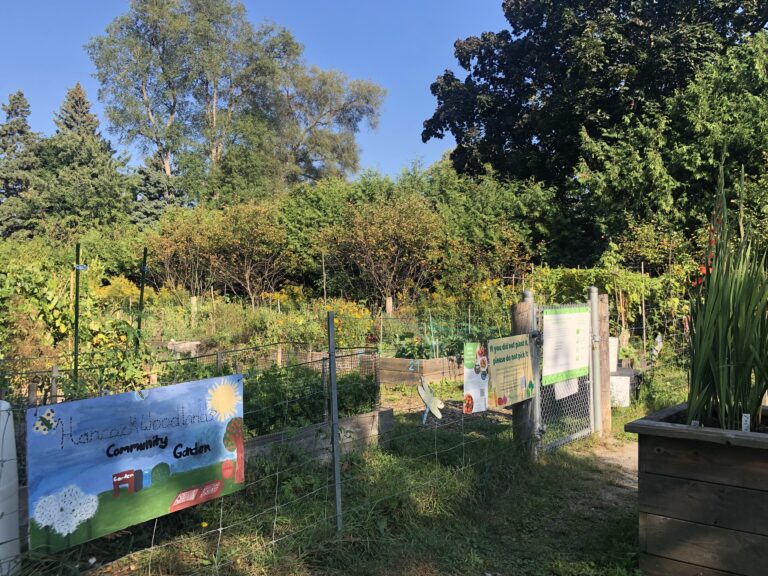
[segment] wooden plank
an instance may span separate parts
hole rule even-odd
[[[609,300],[608,295],[603,294],[599,296],[599,308],[598,312],[599,328],[599,336],[600,340],[599,347],[601,373],[600,374],[601,400],[601,413],[603,436],[610,436],[612,433],[612,420],[611,389],[609,359]]]
[[[642,473],[639,476],[639,510],[643,512],[694,522],[768,536],[768,492],[652,474]]]
[[[442,380],[447,377],[443,374],[434,374],[430,375],[425,375],[422,377],[425,383],[427,384],[431,384],[433,383],[442,381]]]
[[[431,372],[436,372],[440,371],[445,372],[456,371],[458,368],[458,363],[456,357],[442,357],[439,358],[423,360],[421,364],[422,371],[426,373]]]
[[[768,537],[673,519],[645,513],[647,553],[652,555],[701,566],[711,569],[734,573],[743,576],[764,576],[765,568],[768,563]]]
[[[417,384],[420,380],[420,374],[413,372],[404,372],[385,370],[380,369],[378,372],[378,376],[380,384],[389,384],[404,383]]]
[[[424,372],[422,373],[425,378],[438,379],[443,379],[443,378],[451,380],[463,380],[463,371],[460,378],[457,370],[438,370],[436,371]]]
[[[663,421],[678,418],[685,409],[685,404],[669,408],[625,425],[625,431],[650,436],[660,436],[669,438],[692,439],[715,444],[721,444],[731,446],[738,446],[768,450],[768,433],[744,432],[736,430],[725,430],[717,428],[697,427]]]
[[[639,558],[641,571],[645,576],[734,576],[734,573],[721,571],[679,561],[641,553]]]
[[[657,411],[637,421],[647,420],[659,422],[663,421],[667,421],[671,419],[676,419],[684,414],[687,409],[687,403],[683,403],[677,405],[668,407]],[[626,425],[629,426],[633,424],[633,422]]]
[[[379,358],[379,368],[383,370],[406,372],[410,372],[409,367],[413,365],[413,372],[417,372],[420,360],[414,360],[402,358]]]
[[[720,444],[691,440],[641,435],[639,443],[639,472],[656,474],[759,490],[764,490],[768,485],[768,457],[760,450],[737,446],[725,446]]]

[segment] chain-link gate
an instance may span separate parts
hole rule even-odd
[[[540,378],[540,389],[536,409],[542,451],[550,451],[592,433],[594,428],[592,404],[593,400],[592,383],[588,374],[549,384],[545,384]],[[560,310],[570,308],[583,308],[585,304],[554,306],[537,306],[536,317],[540,344],[538,348],[539,366],[543,366],[543,347],[541,343],[547,336],[543,329],[544,325],[543,318],[545,310]],[[543,371],[539,370],[539,378]]]

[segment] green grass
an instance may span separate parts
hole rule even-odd
[[[631,405],[626,408],[613,408],[612,413],[612,432],[615,437],[624,441],[636,441],[636,435],[624,432],[625,424],[661,409],[682,403],[687,400],[688,386],[688,369],[686,361],[687,356],[685,352],[675,351],[670,348],[664,351],[655,367],[650,369],[645,372],[638,399],[633,398]]]
[[[416,400],[420,402],[416,384],[397,384],[395,385],[381,385],[381,402],[383,406],[396,405],[405,400]],[[429,385],[435,395],[442,400],[452,400],[463,401],[463,381],[443,379]]]
[[[346,456],[342,466],[345,531],[339,538],[334,531],[333,490],[325,487],[331,478],[330,467],[310,462],[304,455],[286,449],[267,460],[249,461],[247,490],[158,520],[140,525],[106,540],[102,538],[47,561],[28,565],[25,574],[76,574],[92,555],[102,566],[89,574],[145,574],[151,561],[153,575],[196,573],[239,576],[263,574],[288,575],[384,575],[477,574],[585,576],[600,575],[627,576],[636,574],[637,510],[632,497],[616,496],[615,478],[597,465],[585,442],[545,455],[534,465],[522,465],[511,438],[510,422],[502,418],[471,418],[442,422],[440,428],[421,426],[419,413],[397,416],[395,430],[388,443]],[[219,544],[218,524],[225,526]],[[154,548],[149,548],[154,531]]]
[[[248,460],[245,490],[218,500],[156,519],[57,554],[26,562],[23,575],[75,575],[89,567],[88,558],[97,560],[88,575],[148,574],[163,576],[188,574],[240,576],[271,575],[378,575],[485,574],[547,576],[633,576],[637,574],[637,510],[635,493],[620,486],[619,473],[600,464],[594,454],[600,443],[590,438],[544,455],[534,464],[524,464],[513,441],[510,418],[491,414],[462,417],[459,408],[463,393],[460,383],[446,381],[432,385],[437,395],[449,401],[444,420],[421,425],[421,411],[396,411],[395,430],[378,445],[343,457],[342,484],[345,528],[341,536],[335,533],[332,469],[285,445],[269,458]],[[414,386],[382,389],[382,403],[418,399]]]

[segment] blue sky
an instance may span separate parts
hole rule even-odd
[[[388,91],[377,131],[364,130],[357,139],[362,149],[361,166],[395,175],[416,160],[428,166],[453,145],[451,138],[422,144],[420,137],[423,121],[434,112],[435,101],[429,91],[430,83],[446,68],[459,70],[452,52],[455,39],[503,28],[505,24],[499,0],[391,0],[387,3],[362,0],[244,0],[249,18],[255,23],[268,20],[287,27],[305,47],[305,58],[308,63],[339,70],[351,77],[372,80]],[[91,38],[102,33],[109,22],[128,8],[128,0],[0,0],[3,33],[0,37],[0,53],[6,54],[0,74],[0,99],[5,103],[9,93],[22,88],[31,103],[33,129],[47,134],[53,131],[52,115],[59,107],[67,88],[81,81],[103,122],[101,106],[97,101],[98,84],[92,76],[94,69],[82,46]]]

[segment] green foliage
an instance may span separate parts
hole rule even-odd
[[[75,133],[85,137],[98,137],[99,123],[98,119],[91,111],[91,105],[84,90],[78,81],[74,87],[68,90],[59,112],[55,114],[54,120],[58,133]]]
[[[727,230],[727,210],[722,210],[723,223],[717,226],[716,243],[711,271],[705,277],[700,293],[691,298],[690,381],[687,422],[698,421],[706,425],[716,425],[726,429],[740,429],[743,414],[750,414],[754,428],[760,425],[763,398],[768,390],[768,369],[764,352],[768,347],[768,278],[765,255],[758,252],[749,240],[742,238],[735,249],[730,245]]]
[[[244,382],[244,419],[249,435],[256,436],[278,431],[298,428],[323,421],[326,410],[327,393],[318,362],[315,369],[305,366],[298,366],[283,368],[276,366],[247,377]],[[376,403],[377,387],[373,375],[366,375],[355,372],[339,375],[337,382],[339,394],[339,413],[341,417],[372,411]],[[264,407],[281,406],[278,410]]]
[[[668,99],[682,98],[697,74],[734,45],[731,79],[713,84],[724,98],[713,97],[711,104],[726,112],[732,103],[747,108],[760,105],[757,98],[740,99],[729,84],[751,75],[747,96],[760,87],[761,66],[749,63],[746,38],[759,32],[768,20],[762,8],[737,2],[698,2],[683,0],[658,5],[646,3],[508,0],[502,4],[509,28],[456,41],[455,55],[466,77],[447,70],[431,86],[438,108],[424,124],[423,140],[452,134],[457,144],[450,157],[460,172],[483,173],[487,164],[504,177],[522,180],[532,178],[556,189],[557,217],[560,224],[551,243],[552,262],[589,265],[611,237],[622,229],[625,212],[647,221],[654,213],[685,220],[688,227],[713,205],[691,190],[711,191],[705,182],[686,177],[692,167],[700,176],[708,163],[708,182],[713,183],[714,162],[723,143],[713,144],[706,127],[695,117],[712,109],[703,90],[694,90],[702,95],[683,115],[689,118],[678,124],[677,115],[665,113]],[[749,138],[762,128],[763,105],[745,134],[734,131],[742,146],[750,147],[763,137]],[[668,168],[668,154],[681,155],[676,171]]]
[[[0,238],[26,229],[25,222],[32,210],[29,203],[34,197],[35,170],[39,162],[36,148],[39,136],[31,131],[27,118],[31,112],[29,104],[22,91],[10,95],[8,103],[1,105],[6,119],[0,126]]]
[[[688,390],[688,374],[689,364],[683,349],[670,345],[665,345],[651,370],[645,372],[640,390],[642,402],[645,408],[645,413],[651,413],[664,408],[681,404],[687,400]]]
[[[373,204],[350,205],[344,216],[343,224],[322,231],[323,250],[329,253],[337,270],[341,270],[346,276],[349,289],[360,296],[371,296],[376,305],[382,305],[388,297],[400,297],[406,301],[432,282],[438,275],[444,256],[445,229],[442,220],[432,211],[424,198],[415,194],[406,194]]]
[[[432,344],[420,336],[409,333],[397,335],[395,343],[395,358],[420,359],[431,358],[434,354]]]
[[[159,3],[148,0],[135,0],[127,13],[115,19],[107,28],[106,35],[95,38],[87,47],[102,86],[99,97],[105,102],[110,124],[124,143],[136,143],[158,159],[167,178],[178,172],[182,179],[180,183],[189,197],[221,203],[262,198],[276,183],[344,174],[357,169],[358,150],[354,137],[363,121],[375,126],[384,91],[373,83],[348,79],[342,73],[307,67],[301,60],[301,48],[286,30],[268,24],[255,30],[246,17],[243,4],[230,0],[181,0]]]

